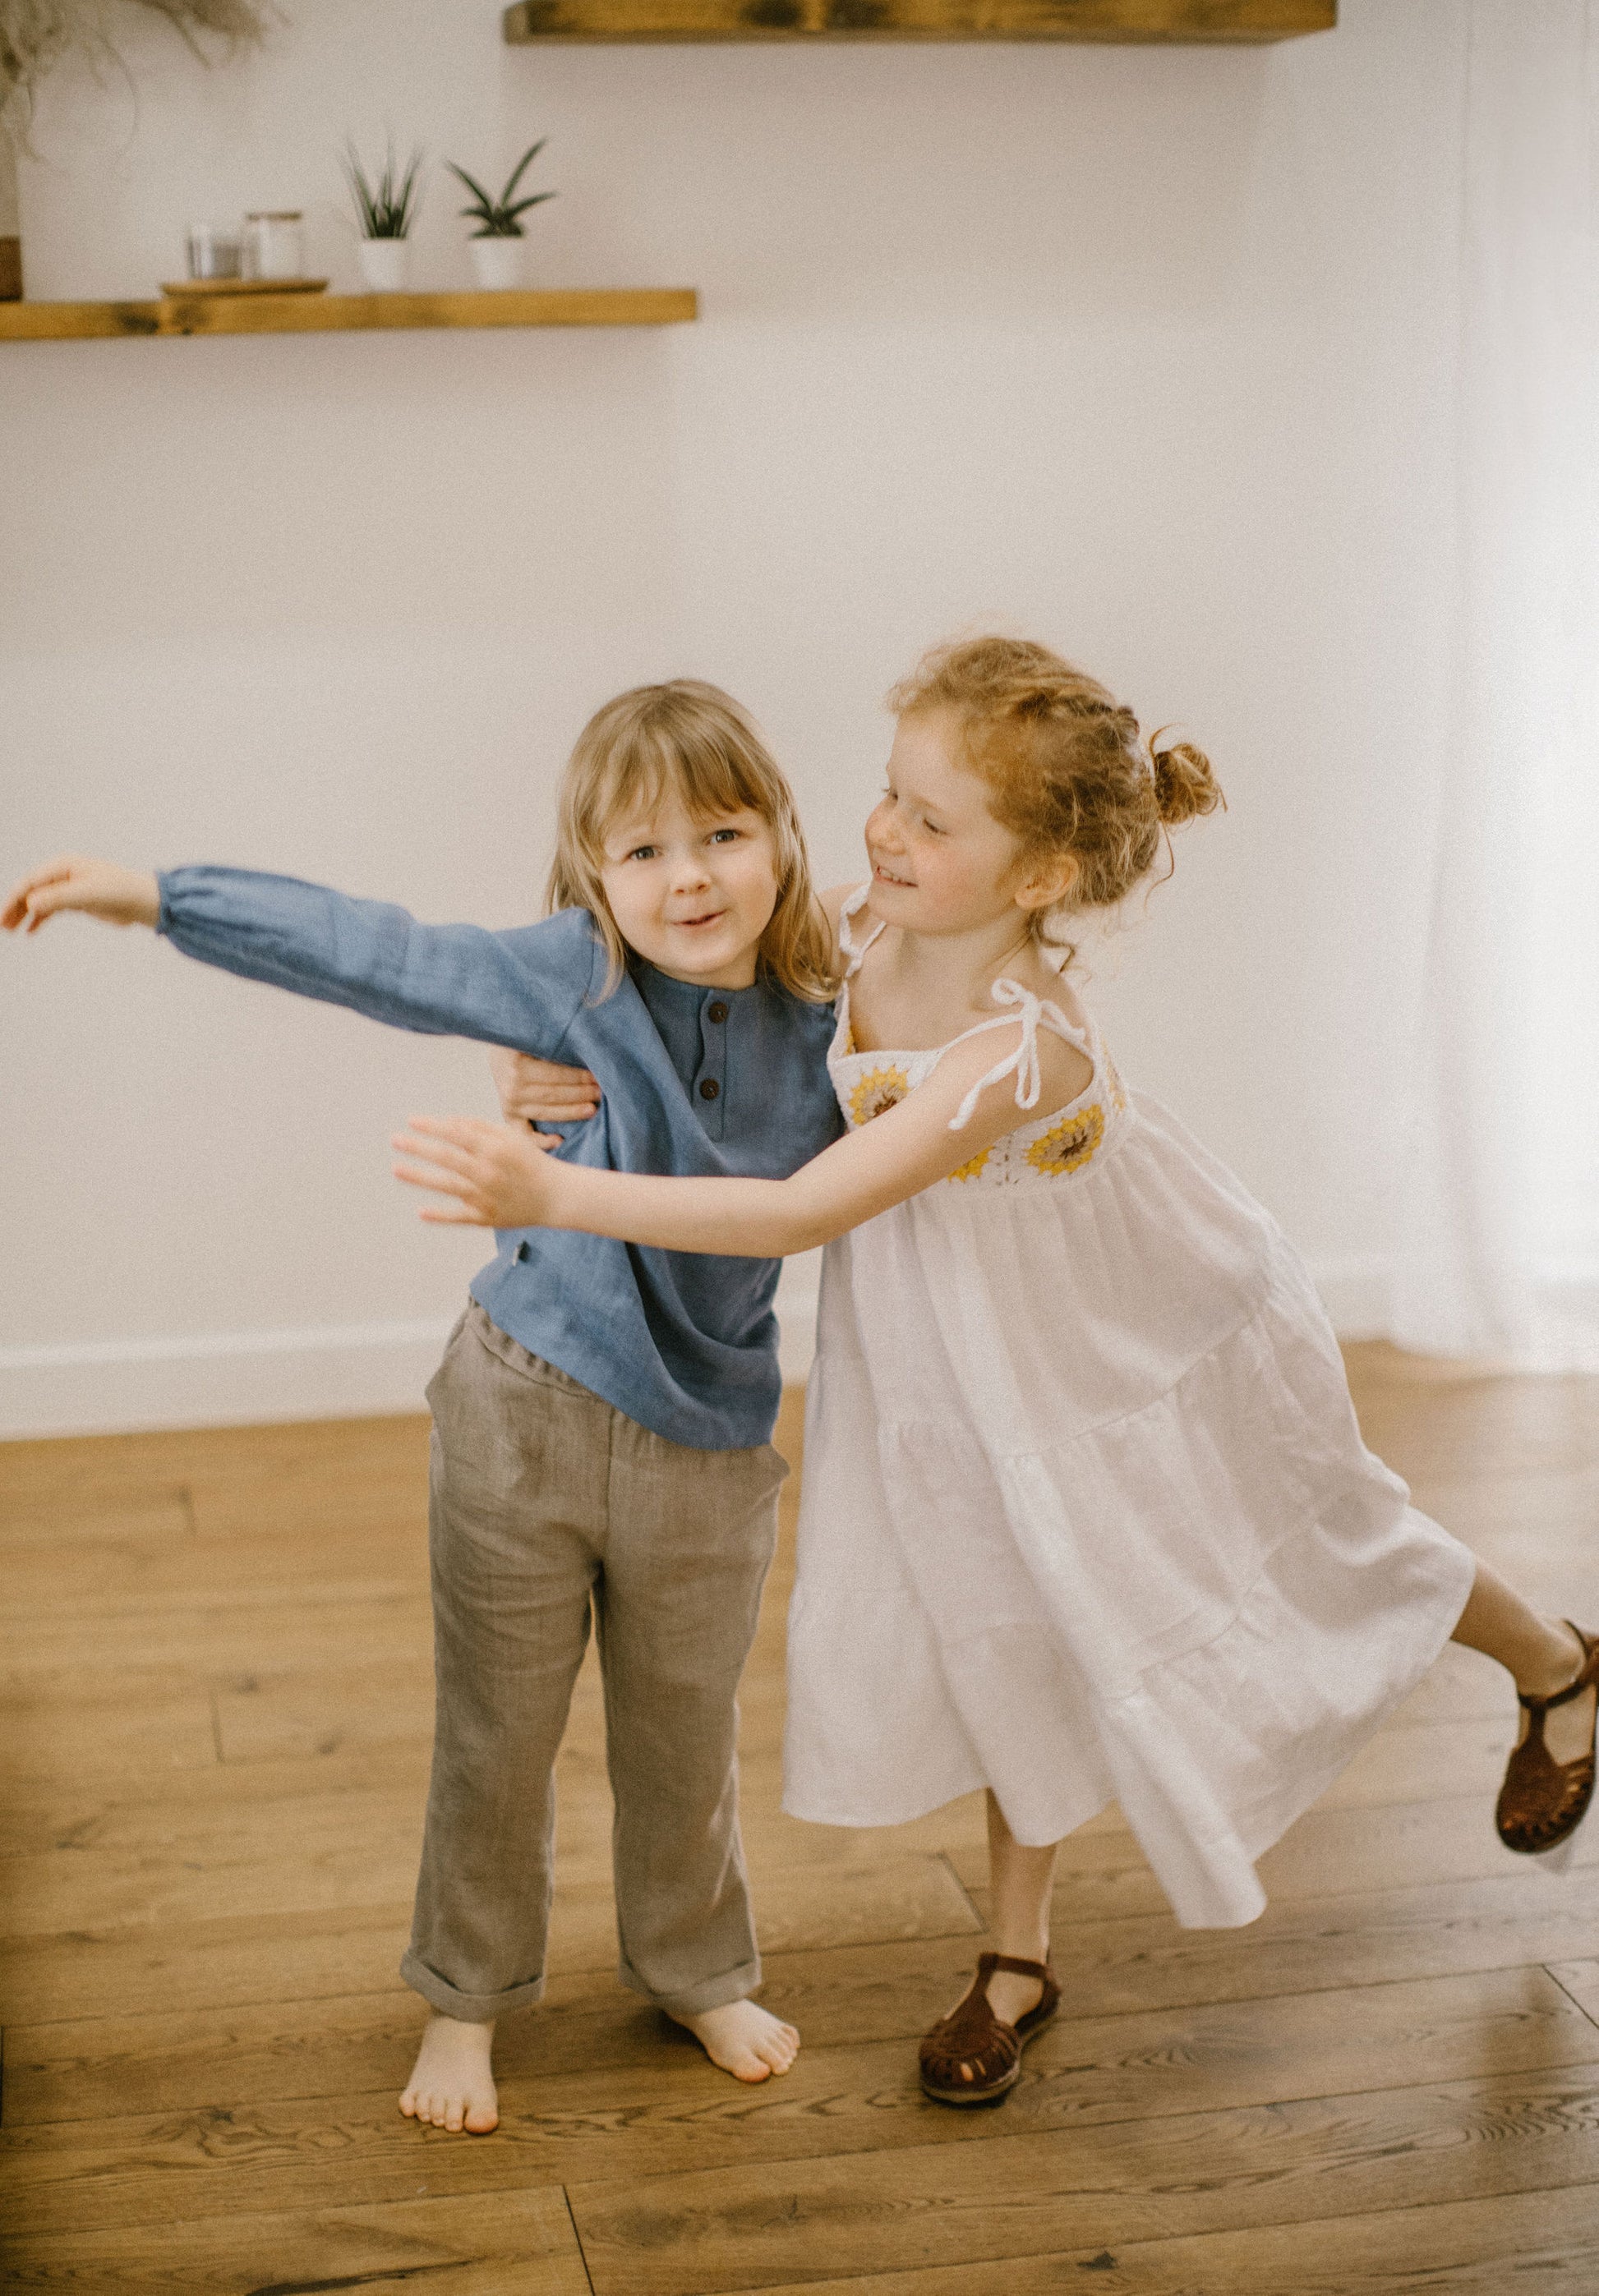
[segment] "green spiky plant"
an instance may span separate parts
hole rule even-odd
[[[362,237],[370,240],[406,240],[420,206],[419,176],[424,155],[420,146],[414,151],[403,172],[398,170],[391,138],[387,147],[384,165],[375,184],[369,180],[352,138],[341,162],[357,210]]]
[[[523,174],[545,146],[547,138],[541,138],[529,148],[513,170],[497,201],[471,175],[454,162],[444,162],[472,195],[472,203],[458,212],[464,217],[476,220],[480,227],[468,236],[475,239],[521,238],[526,235],[520,217],[531,208],[557,195],[552,191],[535,193],[518,200],[514,197]]]

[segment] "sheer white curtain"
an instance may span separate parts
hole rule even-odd
[[[1439,820],[1434,906],[1416,1078],[1417,1104],[1395,1275],[1391,1332],[1406,1347],[1554,1369],[1599,1368],[1599,249],[1595,170],[1599,150],[1599,0],[1470,0],[1462,236],[1457,652]]]

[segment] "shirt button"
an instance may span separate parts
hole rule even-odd
[[[698,1087],[701,1097],[709,1102],[718,1098],[719,1092],[719,1085],[714,1078],[706,1078],[701,1081]]]
[[[707,1009],[707,1017],[712,1023],[721,1023],[727,1019],[728,1008],[725,1002],[718,1001],[712,1003]]]

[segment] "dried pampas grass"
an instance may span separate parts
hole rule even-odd
[[[74,49],[105,57],[116,53],[109,28],[112,10],[108,0],[0,0],[0,111],[14,101],[28,107],[40,78],[61,56]],[[208,38],[232,45],[258,42],[264,35],[272,11],[256,0],[131,0],[134,4],[163,16],[195,52],[204,55]]]

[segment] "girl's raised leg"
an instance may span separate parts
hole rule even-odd
[[[1520,1693],[1540,1698],[1551,1697],[1574,1681],[1584,1666],[1586,1653],[1570,1625],[1536,1611],[1488,1564],[1479,1560],[1472,1592],[1451,1639],[1494,1659],[1511,1673]],[[1549,1710],[1546,1722],[1546,1737],[1552,1758],[1562,1763],[1578,1759],[1587,1750],[1593,1732],[1594,1702],[1586,1694]],[[1526,1734],[1527,1718],[1522,1714],[1522,1735]]]

